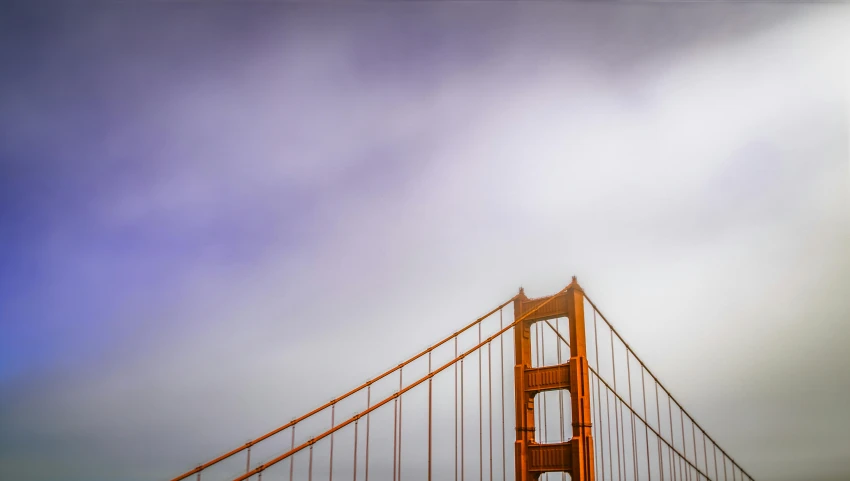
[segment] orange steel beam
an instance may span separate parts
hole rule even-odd
[[[594,481],[593,443],[591,434],[589,385],[584,314],[584,293],[574,276],[571,284],[564,290],[552,296],[536,299],[527,299],[522,288],[514,300],[515,386],[516,426],[515,461],[516,481],[536,481],[543,472],[568,472],[572,481]],[[539,443],[534,439],[535,425],[534,396],[542,391],[561,389],[569,390],[572,412],[572,439],[563,443]],[[531,364],[531,349],[530,328],[533,323],[557,317],[567,317],[569,321],[570,345],[570,360],[565,364],[533,368]]]
[[[287,451],[280,455],[233,479],[233,481],[244,481],[287,458],[297,453],[336,432],[357,421],[363,417],[387,404],[439,374],[453,365],[499,337],[548,304],[551,300],[547,300],[531,309],[522,316],[500,330],[445,364],[435,369],[426,375],[390,396],[374,404],[365,410],[346,420],[337,424],[330,429],[312,438],[308,441]],[[566,292],[570,285],[561,290],[556,296]]]

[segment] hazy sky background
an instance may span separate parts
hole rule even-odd
[[[380,2],[301,4],[74,2],[69,6],[0,6],[0,479],[81,481],[164,479],[281,424],[410,356],[508,298],[522,285],[530,296],[553,294],[574,276],[695,418],[758,480],[850,480],[850,154],[850,12],[846,6],[817,4],[474,2]]]

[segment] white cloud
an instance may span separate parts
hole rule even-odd
[[[749,402],[744,376],[782,376],[781,349],[758,345],[766,331],[778,342],[798,337],[810,328],[799,321],[806,312],[787,291],[809,297],[827,285],[847,285],[845,198],[836,177],[847,167],[847,150],[833,136],[846,76],[847,18],[811,15],[743,39],[680,54],[666,69],[647,72],[623,85],[599,82],[591,63],[553,62],[526,76],[510,76],[512,57],[461,73],[448,72],[437,88],[411,94],[398,82],[360,84],[356,77],[346,79],[346,46],[316,42],[309,54],[263,58],[240,75],[177,91],[169,110],[166,157],[203,159],[168,168],[168,177],[105,206],[105,217],[131,223],[147,215],[208,215],[208,209],[257,197],[272,203],[281,184],[310,191],[319,203],[308,222],[321,225],[320,233],[296,249],[269,246],[248,266],[200,266],[188,274],[182,303],[157,320],[156,346],[84,379],[72,391],[63,386],[40,408],[21,407],[19,430],[50,412],[47,425],[61,437],[87,433],[109,450],[118,435],[139,428],[133,442],[146,443],[165,431],[182,445],[207,437],[209,447],[240,442],[323,401],[436,340],[526,286],[530,296],[555,292],[573,273],[658,374],[720,441],[730,439],[730,450],[759,461],[753,473],[781,475],[729,420],[752,414],[758,407],[721,398],[736,391]],[[767,187],[735,173],[751,160],[741,151],[754,141],[771,145],[767,170],[796,166]],[[372,190],[357,190],[364,158],[385,154],[399,168]],[[827,298],[834,311],[819,321],[838,338],[848,338],[836,313],[847,312],[843,299]],[[724,178],[752,184],[752,196],[725,202]],[[789,209],[765,215],[758,198],[776,199],[790,191]],[[270,223],[302,222],[270,208]],[[329,351],[346,359],[345,372],[323,358]],[[815,336],[807,352],[828,339]],[[770,423],[790,414],[786,407]]]

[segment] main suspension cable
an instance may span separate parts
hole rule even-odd
[[[170,480],[171,481],[179,481],[229,458],[254,445],[330,407],[333,403],[341,401],[362,390],[368,386],[392,374],[399,369],[411,363],[427,354],[471,328],[515,300],[518,296],[515,295],[492,310],[434,345],[424,350],[395,367],[364,383],[350,390],[344,394],[281,426],[258,437],[246,444],[232,450],[194,468]]]
[[[647,372],[665,393],[672,398],[672,395],[669,391],[646,365],[643,361],[613,326],[586,293],[584,297],[592,307],[609,327],[612,333],[614,333],[624,345],[627,350],[631,351],[636,360],[645,368]],[[731,462],[741,470],[743,474],[752,479],[752,477],[742,469],[740,465],[730,456],[716,442],[702,427],[697,424],[703,432],[706,432],[706,437],[714,443],[724,456],[728,457]],[[676,401],[677,405],[693,420],[694,418]]]
[[[657,431],[638,413],[634,410],[632,406],[627,403],[614,388],[605,381],[593,367],[589,366],[588,367],[589,372],[601,382],[615,397],[615,404],[618,399],[622,406],[628,408],[630,412],[667,445],[671,447],[680,457],[683,457],[681,453],[677,450]],[[701,475],[707,478],[709,477],[696,466],[688,460],[684,458],[684,462],[692,467]],[[557,330],[556,333],[562,340],[566,341]],[[672,413],[671,415],[671,431],[672,429]]]
[[[520,317],[489,337],[427,375],[410,384],[399,392],[392,395],[375,404],[364,412],[360,413],[315,437],[315,441],[322,439],[354,422],[360,418],[398,398],[448,368],[463,360],[467,356],[512,328],[548,304],[554,299],[568,290],[572,285],[571,283],[555,294],[528,311]],[[242,481],[256,474],[289,457],[308,446],[308,443],[304,443],[258,466],[249,472],[232,480],[235,481]],[[502,308],[507,302],[498,307]],[[464,373],[461,368],[461,375]],[[463,389],[460,394],[463,395]]]

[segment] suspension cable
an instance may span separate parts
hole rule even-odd
[[[643,361],[607,319],[591,299],[585,292],[584,297],[603,320],[608,325],[611,330],[620,340],[629,351],[631,351],[635,358],[647,371],[653,379],[666,394],[672,398],[672,395],[669,391],[660,381],[651,370],[647,367]],[[739,464],[720,447],[712,437],[706,433],[706,437],[714,443],[721,452],[724,455],[745,474],[752,479],[752,477],[741,468]],[[694,418],[682,408],[680,404],[677,402],[681,409],[693,420]],[[704,433],[706,431],[700,426]]]
[[[331,406],[333,402],[341,401],[362,390],[368,386],[388,376],[405,365],[409,364],[441,346],[482,321],[515,300],[518,296],[515,295],[492,310],[434,345],[424,350],[395,367],[360,385],[331,401],[263,435],[258,437],[246,444],[232,450],[194,468],[170,480],[171,481],[180,481],[185,478],[225,460],[258,443],[314,415]]]
[[[478,344],[474,346],[427,375],[410,384],[399,392],[392,395],[375,404],[364,412],[360,413],[317,436],[314,440],[320,440],[334,432],[341,429],[357,420],[361,417],[385,405],[418,386],[448,368],[463,360],[467,356],[512,328],[551,302],[561,294],[567,291],[573,284],[566,286],[557,293],[542,302],[500,330]],[[258,466],[251,471],[234,479],[233,481],[242,481],[289,457],[308,446],[308,444],[304,443]],[[507,302],[498,307],[502,308]]]
[[[620,395],[613,391],[613,388],[593,370],[590,369],[591,373],[600,380],[605,387],[612,392],[614,396],[640,420],[645,425],[669,447],[673,449],[676,454],[684,459],[684,461],[701,475],[707,477],[702,471],[687,459],[683,458],[682,454],[665,439],[650,425],[640,415],[640,414],[633,410],[632,407],[627,405],[625,401]]]
[[[315,442],[352,423],[356,423],[361,417],[385,405],[391,401],[397,400],[403,394],[413,389],[427,380],[432,378],[444,370],[460,362],[462,364],[464,358],[487,343],[500,336],[509,329],[517,325],[535,312],[545,306],[559,295],[566,291],[571,286],[567,286],[559,292],[536,306],[528,312],[485,340],[481,342],[427,375],[412,383],[398,392],[375,404],[364,412],[356,414],[355,416],[345,421],[340,423],[335,427],[321,434],[310,441],[299,446],[291,449],[287,452],[280,455],[244,474],[234,479],[234,481],[242,481],[289,457],[308,446],[310,446]],[[681,456],[679,452],[640,416],[631,406],[626,404],[625,400],[603,379],[592,369],[589,370],[597,377],[598,381],[604,384],[608,391],[613,392],[615,399],[615,404],[618,400],[622,405],[626,405],[627,408],[650,429],[666,444],[674,451]],[[687,459],[683,458],[684,462],[693,467],[696,472],[704,476],[706,476],[699,468],[695,466]],[[613,327],[611,327],[612,333],[615,333]],[[463,376],[463,371],[461,367],[461,376]],[[463,409],[463,402],[461,402],[461,409]],[[463,396],[463,391],[461,388],[461,396]],[[636,359],[640,359],[635,355]]]
[[[617,399],[639,420],[646,426],[659,438],[666,444],[670,446],[681,458],[682,454],[677,450],[657,431],[638,413],[617,393],[615,389],[604,380],[593,367],[588,366],[588,370],[615,396],[615,403]],[[688,460],[683,460],[692,467],[701,475],[707,478],[707,476],[696,466]],[[566,340],[556,330],[556,335],[566,342]],[[671,430],[672,428],[672,417],[671,419]]]

